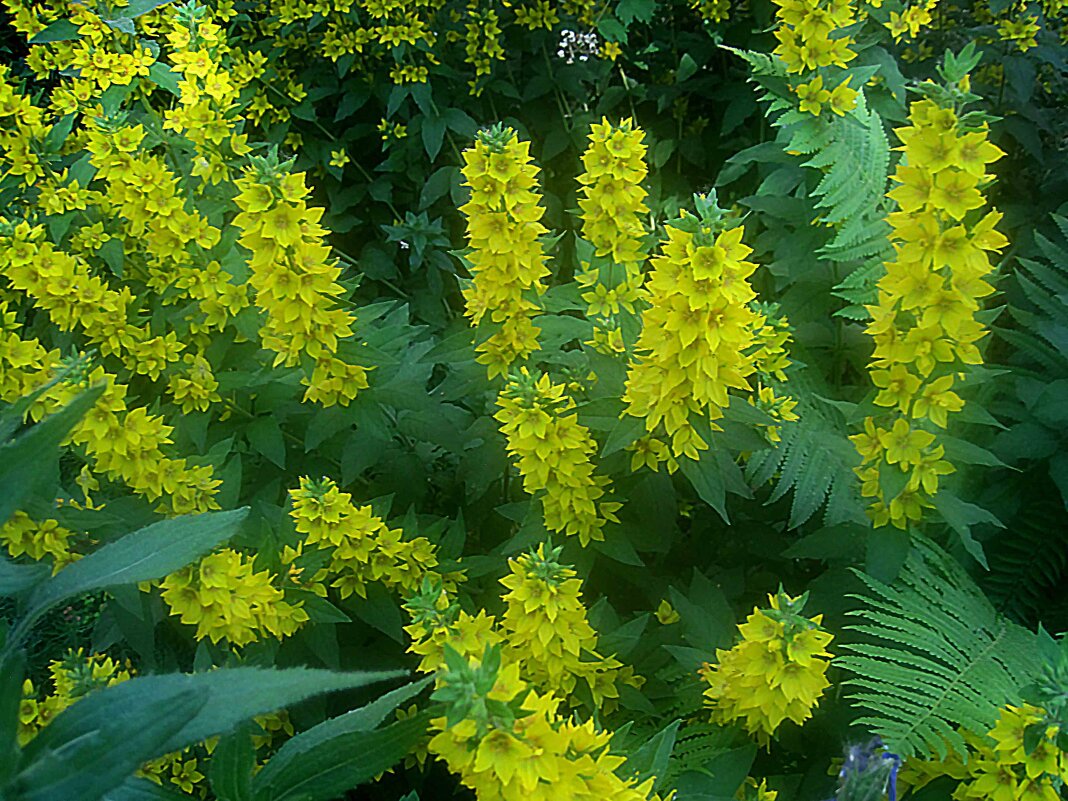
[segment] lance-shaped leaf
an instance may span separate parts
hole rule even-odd
[[[71,597],[88,592],[161,578],[195,560],[232,536],[248,513],[248,507],[232,511],[183,516],[160,521],[110,543],[64,568],[50,580],[40,585],[29,597],[27,619],[31,621],[51,606]]]
[[[19,772],[5,791],[5,801],[97,801],[118,786],[144,762],[187,747],[212,736],[227,733],[244,720],[280,709],[319,693],[351,689],[405,675],[403,671],[347,673],[305,669],[275,670],[256,668],[234,668],[197,673],[139,677],[93,692],[61,713],[28,744],[22,755]]]
[[[48,475],[57,449],[70,430],[95,403],[103,390],[102,384],[81,394],[61,410],[29,428],[26,432],[12,440],[0,445],[0,523],[6,521],[33,493]]]

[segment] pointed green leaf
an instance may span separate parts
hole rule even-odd
[[[238,510],[182,516],[161,521],[112,542],[66,567],[34,591],[29,598],[26,619],[32,619],[54,604],[76,595],[115,586],[159,579],[192,562],[231,537],[249,512],[247,507]]]
[[[61,410],[29,428],[26,432],[0,446],[0,524],[7,520],[44,481],[48,476],[59,446],[71,429],[96,402],[104,388],[101,384],[81,394]]]

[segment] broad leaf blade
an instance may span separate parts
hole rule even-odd
[[[243,724],[234,732],[220,740],[212,753],[208,774],[212,790],[219,801],[248,801],[251,797],[251,783],[256,754],[248,724]]]
[[[138,693],[127,703],[115,703],[105,707],[95,705],[92,726],[79,732],[78,736],[44,738],[41,746],[24,752],[25,764],[7,791],[14,801],[95,801],[129,777],[143,762],[168,752],[162,747],[195,718],[208,699],[194,688],[173,686],[154,694]],[[46,727],[30,745],[35,746],[51,728]],[[75,709],[94,700],[91,695],[70,708]]]
[[[103,384],[84,392],[59,411],[31,427],[24,433],[13,440],[0,445],[0,523],[7,521],[36,490],[47,475],[54,455],[69,431],[96,402],[103,390]]]
[[[283,671],[254,668],[235,668],[189,674],[177,673],[167,675],[138,677],[92,693],[62,712],[28,744],[23,756],[23,764],[28,769],[45,754],[64,748],[66,744],[92,736],[113,719],[125,721],[126,728],[107,742],[99,758],[107,759],[116,742],[131,743],[139,740],[143,726],[151,725],[151,719],[137,712],[157,698],[177,696],[189,690],[205,700],[193,718],[155,748],[139,757],[143,761],[181,750],[194,743],[229,731],[242,721],[283,708],[320,693],[352,689],[404,676],[404,671],[345,673],[298,668]]]
[[[247,507],[232,511],[182,516],[157,522],[107,545],[64,568],[49,581],[42,585],[30,596],[28,617],[34,616],[62,600],[87,592],[161,578],[195,560],[231,537],[249,512]]]
[[[353,731],[321,742],[306,751],[299,760],[289,760],[276,767],[274,758],[256,776],[253,783],[254,801],[330,801],[395,765],[425,736],[430,715],[425,713],[400,721],[384,728],[371,731]]]
[[[32,587],[47,578],[50,572],[48,567],[43,564],[18,564],[0,554],[0,597],[16,595]]]
[[[0,655],[0,787],[3,787],[16,768],[19,755],[17,736],[19,725],[19,709],[22,697],[22,685],[25,674],[25,654],[19,650]]]

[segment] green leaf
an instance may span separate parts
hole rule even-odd
[[[959,536],[966,551],[988,571],[989,567],[982,545],[972,537],[971,526],[978,524],[989,524],[1004,528],[1000,520],[987,510],[974,504],[962,500],[947,492],[940,492],[934,496],[932,500],[937,510]]]
[[[68,41],[80,38],[78,32],[78,28],[70,20],[62,19],[51,24],[44,29],[33,36],[28,40],[29,44],[41,44],[62,41]]]
[[[18,564],[0,554],[0,597],[16,595],[45,580],[51,574],[48,566],[44,564]]]
[[[140,16],[172,2],[172,0],[130,0],[127,6],[121,9],[122,16],[131,19],[136,18]]]
[[[124,258],[124,251],[123,240],[118,238],[113,238],[108,241],[100,248],[99,253],[114,275],[119,278],[123,278]]]
[[[179,75],[172,70],[168,65],[158,61],[149,66],[149,77],[157,86],[180,98],[181,93],[179,86]]]
[[[696,73],[698,66],[694,59],[687,53],[682,56],[679,67],[676,72],[676,83],[682,83]]]
[[[157,785],[148,779],[137,777],[130,777],[117,787],[105,793],[100,801],[192,801],[199,797],[188,795],[172,788]]]
[[[248,801],[251,797],[251,787],[255,757],[255,751],[249,726],[244,723],[233,732],[220,740],[211,755],[208,774],[212,790],[219,801]]]
[[[21,625],[25,626],[46,609],[70,597],[100,589],[162,578],[197,559],[231,537],[249,512],[247,507],[238,510],[183,516],[160,521],[108,544],[64,568],[30,595],[26,617]]]
[[[643,420],[628,415],[619,420],[609,433],[601,453],[602,459],[625,448],[640,438],[645,433],[645,425]]]
[[[114,687],[127,689],[126,696],[132,696],[130,704],[114,702],[103,708],[98,701],[110,688],[89,695],[63,712],[30,743],[23,753],[22,766],[6,792],[13,801],[96,801],[109,790],[118,786],[145,761],[169,752],[163,746],[194,720],[208,699],[190,687],[176,688],[152,694],[130,694],[131,687],[163,677],[130,680]],[[71,720],[91,710],[95,713],[90,724],[69,729]],[[68,727],[52,730],[61,721]]]
[[[659,778],[663,776],[669,763],[681,722],[681,720],[675,720],[638,748],[629,756],[627,761],[628,769],[638,771],[639,781],[643,781],[650,777]]]
[[[705,452],[699,461],[695,461],[687,457],[682,457],[679,461],[681,471],[688,479],[701,499],[711,506],[728,525],[730,523],[725,506],[726,489],[724,481],[712,456]]]
[[[280,468],[284,469],[285,465],[286,449],[282,432],[275,418],[271,416],[259,417],[247,426],[246,433],[249,443],[254,449]]]
[[[12,441],[4,443],[0,449],[0,523],[7,521],[48,478],[54,465],[56,452],[70,430],[95,403],[105,388],[101,385],[85,391],[58,412],[49,416]]]
[[[253,783],[254,801],[329,801],[370,780],[380,773],[392,767],[407,755],[426,734],[431,713],[424,713],[377,730],[347,732],[303,749],[300,758],[278,762],[281,751],[256,775]],[[292,744],[292,739],[282,749]]]
[[[421,131],[422,141],[428,157],[432,161],[435,159],[440,151],[443,141],[444,134],[446,126],[445,120],[439,116],[429,116],[423,118],[423,122]]]
[[[457,180],[458,171],[455,166],[447,165],[436,170],[425,182],[420,193],[419,209],[426,209],[436,201],[447,194]]]
[[[667,162],[675,150],[677,142],[672,139],[665,139],[656,143],[652,150],[650,157],[652,162],[655,167],[660,168]]]
[[[628,26],[635,21],[646,23],[652,19],[657,6],[656,0],[620,0],[616,8],[616,14],[623,25]]]
[[[883,738],[889,750],[904,757],[936,753],[944,759],[949,747],[963,753],[966,745],[958,730],[989,731],[1003,706],[1039,674],[1042,661],[1035,658],[1037,642],[1034,634],[1001,616],[959,563],[929,540],[913,532],[913,547],[900,574],[891,585],[859,572],[855,573],[867,586],[862,608],[848,613],[859,622],[846,628],[862,636],[850,637],[834,664],[854,674],[845,684],[855,690],[852,695],[853,706],[864,713],[856,722]]]
[[[448,128],[462,137],[469,138],[474,137],[479,127],[475,120],[462,110],[458,108],[450,108],[445,110],[443,115]]]
[[[22,686],[25,675],[25,654],[21,651],[12,651],[0,656],[0,789],[6,784],[16,767],[20,751],[17,740],[19,725],[19,710],[22,698]]]
[[[276,670],[244,667],[191,674],[175,674],[139,677],[93,692],[62,712],[26,746],[22,764],[9,795],[10,801],[95,801],[110,789],[117,786],[143,762],[181,749],[215,735],[226,733],[242,721],[292,705],[312,695],[355,688],[405,675],[403,671],[348,673],[304,669]]]

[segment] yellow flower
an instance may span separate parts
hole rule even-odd
[[[331,151],[331,157],[329,161],[329,166],[341,168],[345,166],[350,160],[348,155],[345,149]]]

